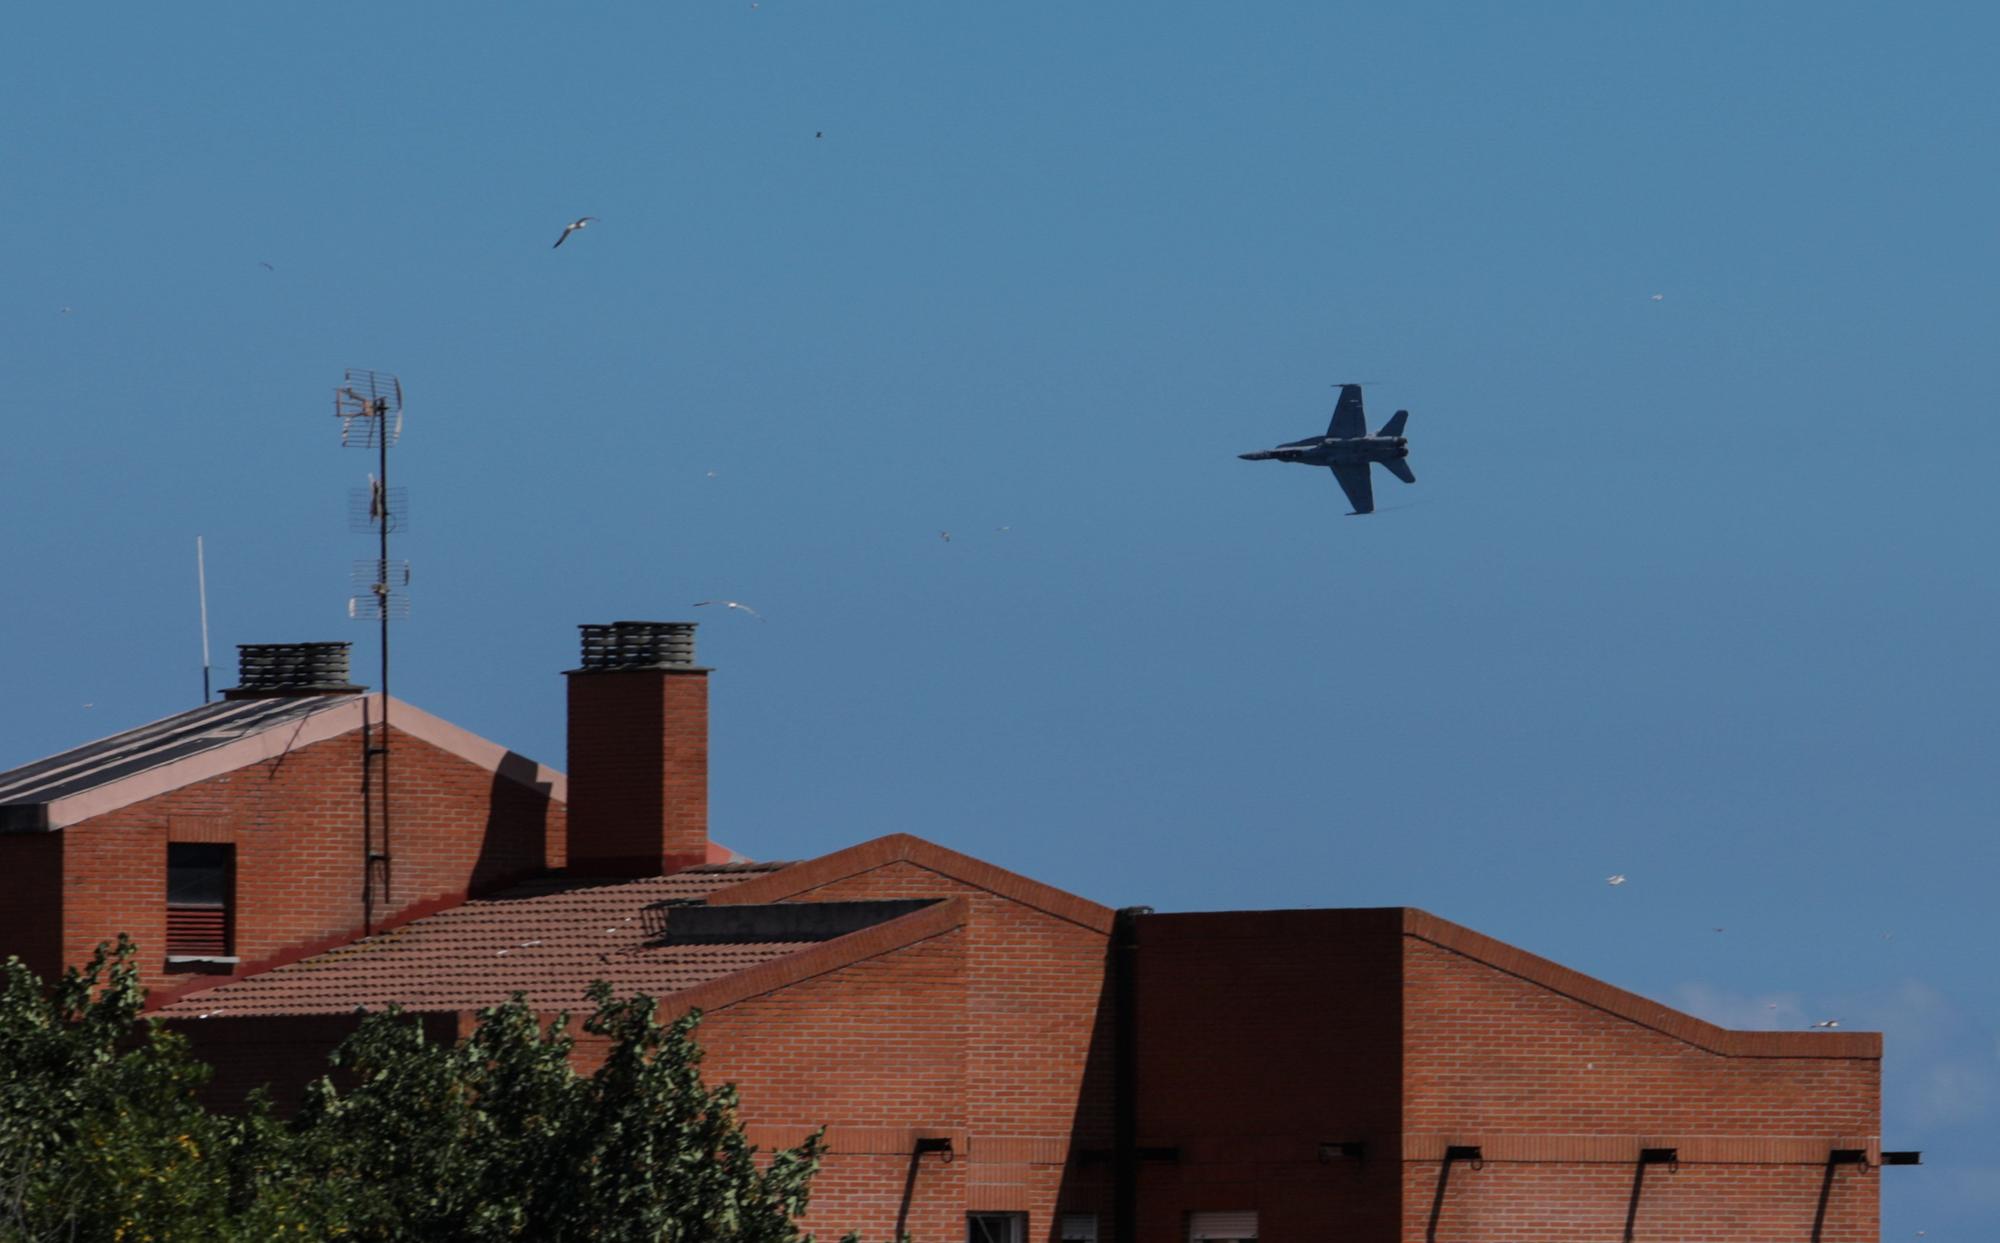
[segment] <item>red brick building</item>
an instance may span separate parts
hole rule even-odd
[[[387,832],[383,833],[380,701],[334,675],[251,677],[230,699],[0,775],[0,950],[52,968],[122,930],[141,941],[156,1007],[216,1065],[219,1100],[269,1082],[282,1096],[315,1074],[362,1009],[402,1004],[446,1038],[517,989],[547,1013],[579,1008],[591,979],[659,996],[668,1015],[700,1008],[709,1077],[737,1082],[754,1142],[784,1146],[825,1125],[831,1153],[815,1187],[811,1226],[922,1240],[1188,1239],[1854,1241],[1877,1238],[1880,1036],[1870,1033],[1750,1033],[1719,1029],[1424,913],[1404,908],[1179,914],[1116,911],[906,834],[791,863],[750,863],[709,842],[706,819],[707,671],[694,664],[691,625],[623,623],[586,629],[583,667],[570,672],[569,779],[399,703],[389,702]]]

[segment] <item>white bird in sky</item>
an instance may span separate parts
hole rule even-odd
[[[758,620],[764,620],[758,612],[746,604],[732,600],[715,599],[696,602],[695,607],[700,607],[713,605],[720,606],[733,610],[739,610]]]
[[[1649,296],[1651,301],[1660,302],[1664,300],[1664,293],[1655,293]]]
[[[598,218],[586,216],[578,218],[565,226],[557,241],[552,248],[559,248],[571,233],[584,229],[590,224],[598,221]]]
[[[1606,883],[1614,887],[1622,885],[1627,882],[1627,877],[1623,874],[1613,874],[1606,878]]]
[[[1830,1029],[1838,1028],[1840,1024],[1839,1020],[1835,1019],[1828,1019],[1811,1024],[1811,1028]]]

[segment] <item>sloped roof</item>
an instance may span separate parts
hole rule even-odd
[[[1584,1004],[1709,1052],[1730,1057],[1774,1057],[1881,1058],[1882,1033],[1862,1031],[1755,1031],[1724,1028],[1416,908],[1388,908],[1400,917],[1403,935],[1435,945]]]
[[[0,773],[0,832],[54,830],[188,784],[282,755],[290,750],[359,729],[366,721],[381,721],[385,698],[379,694],[337,694],[246,699],[211,703]],[[386,702],[392,726],[500,776],[546,791],[553,800],[566,801],[565,775],[393,698]]]
[[[173,1000],[154,1013],[174,1020],[344,1014],[396,1005],[418,1012],[464,1012],[500,1003],[520,991],[540,1010],[588,1011],[587,990],[595,980],[607,980],[621,996],[639,993],[696,1004],[726,1004],[727,998],[703,985],[737,983],[746,996],[941,932],[965,920],[964,902],[947,899],[798,904],[764,908],[706,905],[708,895],[787,866],[781,863],[708,864],[661,877],[610,883],[545,879],[463,905],[340,948]]]
[[[167,1018],[342,1014],[396,1004],[414,1011],[462,1011],[498,1004],[520,990],[542,1009],[589,1009],[584,994],[593,980],[605,979],[623,995],[643,991],[661,997],[793,952],[814,941],[740,941],[701,944],[667,943],[658,935],[661,904],[701,902],[709,893],[784,867],[783,863],[733,863],[696,866],[671,875],[610,883],[552,878],[537,880],[309,958],[183,997],[156,1011]]]
[[[46,804],[288,724],[359,698],[353,695],[252,699],[212,703],[86,744],[0,774],[0,805]]]
[[[907,833],[893,833],[799,863],[742,887],[715,894],[710,900],[717,903],[761,903],[786,901],[808,891],[904,861],[1107,935],[1115,915],[1111,908]]]

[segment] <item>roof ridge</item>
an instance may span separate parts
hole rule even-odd
[[[1110,932],[1114,911],[1093,901],[910,834],[896,832],[810,859],[710,896],[709,901],[716,904],[776,901],[899,861],[907,861],[1051,915],[1106,934]]]
[[[1403,907],[1403,932],[1584,1004],[1711,1053],[1732,1057],[1880,1058],[1883,1050],[1880,1032],[1766,1032],[1725,1028],[1415,907]]]
[[[37,815],[13,815],[0,828],[53,830],[364,728],[365,723],[386,716],[396,730],[507,780],[566,803],[568,778],[562,773],[409,704],[376,692],[230,701],[189,710],[0,774],[0,805],[41,809]]]
[[[44,801],[21,797],[63,782],[64,777],[88,766],[111,767],[205,732],[221,733],[239,723],[250,726],[231,731],[233,738],[275,726],[296,716],[308,716],[356,695],[286,699],[278,698],[217,702],[186,710],[87,742],[0,773],[0,802]],[[304,711],[298,710],[308,701],[313,705]]]

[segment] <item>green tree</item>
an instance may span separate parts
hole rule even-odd
[[[342,1091],[330,1076],[315,1083],[297,1123],[296,1169],[313,1180],[319,1216],[332,1231],[360,1240],[420,1239],[470,1243],[523,1239],[609,1243],[793,1243],[823,1149],[817,1134],[797,1149],[777,1152],[761,1170],[742,1132],[734,1087],[707,1088],[701,1080],[694,1014],[663,1027],[650,997],[617,1000],[601,982],[590,993],[597,1010],[582,1026],[608,1043],[604,1063],[588,1077],[573,1071],[568,1015],[545,1027],[521,997],[483,1012],[473,1036],[449,1046],[427,1041],[415,1019],[393,1012],[371,1017],[334,1055],[352,1085]]]
[[[144,1001],[124,938],[46,988],[17,959],[0,966],[0,1243],[156,1243],[344,1239],[360,1242],[485,1243],[503,1240],[611,1243],[811,1243],[796,1227],[824,1149],[818,1135],[761,1163],[742,1133],[734,1087],[707,1088],[700,1077],[695,1015],[662,1026],[650,997],[619,999],[601,982],[589,994],[596,1008],[582,1028],[605,1044],[604,1062],[589,1076],[576,1073],[568,1014],[546,1027],[522,997],[482,1012],[475,1032],[455,1044],[428,1041],[417,1018],[393,1011],[369,1017],[333,1055],[334,1073],[311,1085],[298,1116],[281,1122],[260,1096],[239,1116],[211,1115],[196,1098],[208,1075],[176,1034],[139,1015]]]
[[[238,1128],[208,1113],[195,1098],[208,1073],[188,1055],[185,1040],[138,1016],[143,1003],[130,941],[122,937],[115,945],[100,945],[88,964],[47,987],[15,957],[0,964],[0,1243],[41,1243],[45,1240],[169,1241],[224,1238],[230,1211],[227,1154]]]

